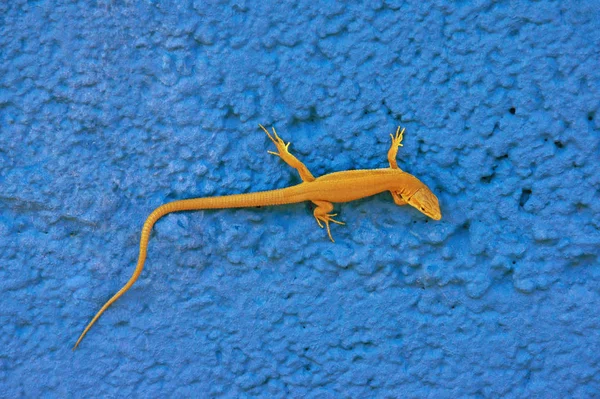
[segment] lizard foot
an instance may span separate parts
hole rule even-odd
[[[278,152],[266,151],[270,154],[278,156],[281,158],[284,158],[285,154],[289,154],[288,148],[290,144],[290,141],[286,144],[277,134],[274,127],[272,128],[273,132],[272,136],[267,129],[263,125],[259,124],[259,125],[267,135],[272,142],[274,143],[277,148]]]
[[[395,136],[391,134],[390,135],[392,139],[392,147],[399,147],[403,146],[401,143],[403,139],[403,134],[405,130],[405,128],[404,127],[401,131],[399,126],[395,135]]]
[[[327,232],[329,237],[332,242],[335,242],[331,235],[329,223],[331,222],[334,223],[341,225],[345,225],[345,223],[333,219],[333,217],[337,216],[337,213],[333,214],[317,214],[317,212],[315,212],[314,216],[316,219],[318,224],[321,228],[325,227],[327,228]]]
[[[344,225],[345,224],[332,218],[338,214],[336,213],[330,213],[334,209],[332,202],[320,200],[312,202],[317,206],[314,210],[313,214],[318,224],[322,229],[325,225],[327,229],[328,235],[331,241],[334,242],[330,230],[329,222]]]

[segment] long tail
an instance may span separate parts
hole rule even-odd
[[[138,261],[133,274],[125,285],[111,298],[104,304],[84,330],[77,341],[73,348],[75,350],[86,334],[104,312],[109,307],[127,291],[128,291],[138,278],[143,269],[147,253],[147,248],[151,231],[155,223],[163,216],[172,212],[211,209],[237,208],[261,206],[278,205],[301,202],[306,200],[300,185],[282,189],[254,193],[240,194],[218,197],[197,198],[171,202],[163,205],[155,209],[146,220],[142,228]]]

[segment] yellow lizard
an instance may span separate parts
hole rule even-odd
[[[259,125],[275,145],[278,152],[267,151],[279,157],[285,162],[298,171],[303,182],[297,185],[281,189],[260,192],[213,197],[188,199],[170,202],[156,208],[145,221],[141,233],[139,256],[134,272],[127,283],[111,298],[106,302],[83,331],[73,348],[75,350],[85,335],[107,308],[123,295],[135,283],[143,269],[151,230],[159,218],[173,212],[212,209],[238,208],[290,204],[311,201],[315,204],[314,216],[321,229],[325,224],[329,238],[332,240],[329,223],[345,224],[332,218],[338,214],[332,213],[334,203],[341,203],[356,200],[383,192],[389,191],[397,205],[409,204],[433,219],[440,220],[441,214],[437,198],[424,183],[399,168],[396,161],[397,149],[401,146],[404,130],[400,131],[400,126],[392,138],[392,143],[387,155],[390,168],[382,169],[352,170],[332,173],[315,178],[305,165],[288,151],[290,143],[285,143],[277,134],[274,128],[272,136],[263,126]]]

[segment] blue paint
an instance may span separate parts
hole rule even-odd
[[[13,1],[0,4],[0,327],[0,390],[5,397],[129,396],[144,397],[600,397],[600,268],[599,75],[597,54],[600,37],[599,2],[429,3],[372,2],[358,6],[234,1],[225,4],[100,1],[93,4]],[[257,124],[274,125],[315,175],[342,169],[385,167],[389,136],[400,123],[408,129],[399,156],[401,167],[421,178],[440,196],[444,220],[435,223],[412,209],[395,206],[387,194],[337,207],[346,226],[333,226],[334,245],[317,226],[308,205],[172,214],[159,221],[151,238],[147,266],[137,284],[100,319],[74,354],[70,348],[95,312],[132,275],[141,225],[152,209],[169,200],[273,189],[299,182],[295,172],[265,151],[273,148]]]

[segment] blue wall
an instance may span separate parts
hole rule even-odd
[[[600,397],[600,138],[600,2],[475,2],[414,4],[374,1],[359,6],[234,0],[227,3],[99,1],[91,2],[10,1],[0,3],[0,390],[5,397],[125,397],[409,397]],[[309,204],[172,214],[159,221],[151,238],[147,266],[137,284],[102,317],[74,353],[70,350],[80,332],[103,303],[124,284],[133,271],[141,226],[154,207],[171,200],[273,189],[300,182],[295,172],[265,151],[274,149],[257,124],[274,125],[315,175],[349,169],[385,167],[390,135],[400,123],[407,128],[399,159],[401,167],[425,181],[440,198],[444,219],[437,223],[406,207],[396,207],[388,193],[336,207],[347,226],[333,226],[334,245],[316,224]]]

